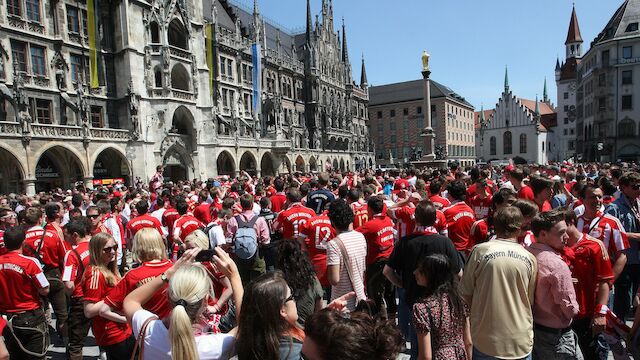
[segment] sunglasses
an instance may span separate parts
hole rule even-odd
[[[86,217],[90,219],[93,219],[99,217],[99,214],[94,214],[96,215],[87,215]]]
[[[103,248],[103,252],[108,254],[109,253],[113,252],[117,252],[119,246],[115,245],[111,247],[107,247]]]

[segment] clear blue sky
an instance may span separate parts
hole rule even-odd
[[[543,83],[546,76],[551,99],[556,103],[556,93],[554,69],[557,55],[563,60],[565,52],[564,42],[567,34],[572,5],[571,0],[471,0],[445,1],[423,0],[333,0],[336,31],[341,25],[341,18],[345,17],[348,47],[356,81],[360,80],[360,56],[364,53],[369,84],[379,85],[420,78],[421,65],[420,56],[425,48],[431,55],[432,79],[445,84],[463,96],[479,110],[482,103],[486,109],[494,107],[502,91],[505,65],[509,68],[510,87],[516,96],[532,99],[538,94],[542,98]],[[576,0],[575,4],[585,48],[604,27],[617,8],[622,4],[623,0]],[[284,27],[298,29],[305,26],[306,0],[258,0],[261,13]],[[320,14],[322,0],[312,0],[312,14]],[[246,6],[252,6],[253,0],[235,0]]]

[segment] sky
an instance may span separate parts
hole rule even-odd
[[[360,81],[361,56],[364,55],[369,85],[380,85],[417,79],[421,78],[421,54],[424,49],[430,54],[431,78],[449,87],[469,101],[478,111],[482,104],[486,110],[494,107],[503,90],[505,66],[508,67],[510,88],[516,96],[531,99],[542,96],[545,77],[552,102],[556,104],[555,68],[556,58],[564,59],[566,39],[573,1],[569,0],[447,0],[443,1],[425,0],[333,0],[335,30],[341,30],[341,22],[344,17],[349,55],[352,63],[354,80]],[[585,50],[589,48],[589,44],[604,27],[623,0],[576,0],[575,4]],[[304,30],[306,18],[306,0],[257,0],[261,14],[284,29]],[[321,14],[322,0],[311,0],[312,14]],[[252,7],[253,0],[233,0],[232,2]]]

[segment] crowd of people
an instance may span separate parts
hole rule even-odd
[[[81,359],[90,329],[105,359],[228,359],[389,360],[405,353],[414,359],[606,359],[611,352],[615,359],[631,359],[638,349],[640,264],[640,168],[626,165],[564,163],[550,166],[517,165],[418,170],[300,173],[258,178],[242,171],[238,176],[174,182],[165,181],[161,165],[148,183],[130,187],[123,184],[55,191],[28,196],[21,194],[0,195],[0,359],[45,359],[51,340],[64,346],[69,359]]]

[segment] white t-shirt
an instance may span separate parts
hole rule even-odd
[[[340,279],[337,285],[332,287],[331,300],[333,300],[352,291],[356,292],[356,299],[352,299],[348,301],[347,308],[351,311],[355,310],[356,304],[356,300],[361,300],[366,299],[364,284],[364,275],[366,268],[367,245],[365,237],[360,233],[356,231],[350,231],[340,234],[335,238],[328,242],[327,255],[327,265],[340,265]],[[354,290],[343,259],[342,258],[340,248],[337,244],[338,239],[342,240],[350,260],[352,268],[351,271],[354,277],[355,290]]]
[[[210,229],[208,235],[210,243],[210,248],[213,249],[218,246],[220,246],[226,244],[226,238],[222,228],[223,227],[218,224],[217,224]],[[207,226],[211,225],[211,223],[208,225]]]
[[[161,320],[150,321],[145,335],[144,352],[144,360],[171,360],[171,345],[168,330]],[[235,337],[227,334],[208,334],[195,337],[196,344],[200,360],[206,360],[229,359],[234,355],[234,349]],[[148,318],[157,316],[150,312],[145,310],[139,310],[135,312],[132,321],[132,329],[134,334],[137,338],[144,323]]]

